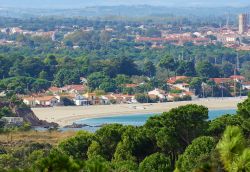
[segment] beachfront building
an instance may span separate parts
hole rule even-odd
[[[43,96],[39,97],[36,97],[35,101],[37,105],[42,106],[54,106],[60,101],[54,96]]]
[[[167,97],[166,95],[168,101],[172,101],[170,102],[177,100],[175,99],[180,98],[180,94],[170,93],[168,95],[167,93]]]
[[[109,95],[104,95],[100,96],[100,104],[102,105],[106,105],[111,104],[111,103],[113,99],[113,97]]]
[[[189,79],[189,77],[185,76],[174,76],[176,77],[171,77],[167,80],[167,84],[169,85],[178,84],[176,83],[181,83],[185,82],[186,83]]]
[[[24,123],[24,119],[21,117],[3,117],[2,120],[7,124],[22,125]]]
[[[74,99],[73,100],[76,106],[85,106],[90,105],[91,102],[85,97],[81,95],[76,95]]]
[[[234,75],[230,76],[230,79],[237,82],[241,82],[245,80],[245,77],[240,75]]]
[[[25,97],[23,98],[23,102],[27,105],[31,107],[35,107],[37,105],[36,102],[35,97],[31,96],[32,97]]]
[[[86,91],[86,87],[83,85],[67,85],[65,86],[59,89],[61,89],[61,92],[66,93],[67,93],[74,94],[72,93],[78,94],[82,94]]]
[[[172,86],[178,89],[181,90],[188,92],[190,91],[190,89],[189,84],[185,83],[176,83],[178,84],[175,84]]]
[[[148,92],[148,95],[152,96],[156,96],[157,97],[161,100],[165,100],[166,98],[166,92],[163,90],[156,88],[153,90]]]
[[[170,93],[166,95],[168,96],[166,96],[168,101],[173,101],[188,100],[193,100],[198,99],[198,95],[197,97],[194,93],[190,92],[184,91],[181,93]],[[190,99],[187,99],[188,96]]]
[[[87,98],[90,103],[90,105],[96,105],[100,104],[100,100],[98,96],[97,97],[96,93],[87,93],[83,95],[83,96]]]
[[[23,102],[27,105],[31,107],[42,106],[55,106],[59,101],[59,99],[54,96],[32,96],[30,97],[25,97],[23,98]]]
[[[86,86],[82,85],[78,84],[80,85],[65,85],[65,86],[60,88],[58,87],[53,86],[48,89],[47,92],[50,93],[55,94],[53,95],[60,94],[83,94],[86,90]]]
[[[250,90],[250,82],[243,82],[242,85],[242,89]]]
[[[57,94],[61,93],[61,89],[58,87],[53,87],[55,86],[51,87],[47,90],[48,93]]]
[[[112,101],[112,103],[121,104],[127,104],[138,103],[137,100],[136,100],[134,95],[121,94],[117,94],[111,93],[111,94],[103,96],[101,96],[107,99],[108,99],[108,100],[109,105]]]

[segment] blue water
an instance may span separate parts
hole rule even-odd
[[[112,124],[116,123],[125,125],[129,125],[140,126],[144,125],[147,120],[149,117],[157,115],[158,114],[137,114],[133,115],[124,115],[109,117],[96,118],[79,120],[80,121],[76,121],[76,123],[85,124],[92,126],[100,126],[104,124]],[[230,109],[232,110],[210,110],[209,113],[209,119],[212,120],[225,114],[235,114],[236,110]],[[101,127],[87,127],[86,130],[94,131]]]

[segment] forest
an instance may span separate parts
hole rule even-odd
[[[98,19],[76,18],[51,17],[22,18],[0,17],[0,26],[4,28],[0,35],[1,40],[8,40],[14,42],[14,44],[0,45],[0,91],[5,91],[20,94],[42,93],[51,86],[61,87],[65,85],[74,84],[80,84],[80,78],[87,78],[89,91],[101,91],[105,93],[112,92],[130,94],[139,94],[144,93],[155,88],[160,88],[166,91],[169,91],[166,81],[169,77],[178,75],[192,77],[188,83],[198,96],[202,96],[202,83],[207,84],[209,88],[214,87],[214,93],[208,92],[205,96],[213,96],[217,97],[221,96],[221,89],[224,89],[225,96],[233,96],[230,89],[230,85],[219,86],[212,82],[209,78],[227,78],[235,74],[244,76],[248,82],[250,79],[250,55],[249,51],[237,51],[234,49],[225,47],[220,43],[208,45],[195,45],[191,42],[187,42],[180,46],[167,43],[162,43],[162,48],[152,48],[153,43],[147,42],[137,42],[134,40],[136,35],[151,37],[157,37],[161,36],[160,30],[172,33],[177,33],[194,32],[201,27],[205,26],[219,29],[219,25],[212,22],[208,23],[192,23],[190,19],[182,18],[183,29],[180,31],[180,18],[170,17],[170,20],[165,20],[160,21],[151,19],[133,20]],[[130,83],[139,84],[144,83],[136,90],[124,88],[124,84]],[[44,34],[50,32],[55,32],[53,38],[46,36],[39,36],[34,33]],[[23,31],[19,33],[10,32],[17,27]],[[240,82],[237,86],[238,96],[241,88]],[[140,30],[140,25],[146,28]],[[242,91],[242,95],[246,95],[246,92]],[[216,20],[222,20],[218,16]]]
[[[108,47],[97,50],[91,48],[87,54],[80,53],[74,57],[73,54],[78,52],[78,50],[68,50],[71,56],[60,54],[53,55],[51,54],[45,54],[38,57],[33,50],[28,57],[23,56],[21,50],[11,50],[7,53],[3,53],[0,58],[0,79],[0,89],[4,90],[13,91],[14,93],[23,94],[42,92],[47,89],[52,85],[60,87],[69,84],[80,84],[80,77],[87,78],[90,90],[102,90],[106,92],[129,92],[121,88],[123,84],[142,82],[148,83],[136,93],[142,93],[146,90],[158,87],[167,90],[166,81],[169,76],[182,75],[194,77],[193,87],[197,89],[197,95],[201,94],[201,82],[209,83],[209,78],[225,78],[235,74],[235,67],[237,63],[237,54],[234,50],[218,46],[200,47],[187,45],[183,47],[168,45],[164,50],[153,50],[149,49],[143,50],[137,50],[129,45],[122,43],[113,44],[109,43]],[[236,74],[242,74],[248,81],[250,78],[250,56],[248,52],[238,52],[240,69]]]

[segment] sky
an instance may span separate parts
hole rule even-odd
[[[0,7],[11,7],[18,8],[16,7],[27,8],[83,8],[89,6],[106,6],[127,5],[145,5],[166,6],[176,6],[174,7],[183,6],[203,6],[207,7],[207,6],[211,7],[224,6],[231,6],[235,7],[242,6],[246,6],[250,5],[250,0],[0,0]]]

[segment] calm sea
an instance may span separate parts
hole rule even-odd
[[[76,121],[76,123],[81,124],[86,124],[94,127],[86,127],[82,128],[82,130],[86,130],[94,132],[95,131],[101,127],[97,127],[100,126],[104,124],[111,124],[116,123],[126,125],[130,125],[139,126],[144,125],[147,119],[152,116],[156,115],[158,114],[137,114],[133,115],[124,115],[109,117],[95,118],[79,120],[80,121]],[[209,119],[211,120],[216,118],[225,114],[235,114],[236,112],[237,111],[232,109],[230,110],[210,110],[209,113]]]

